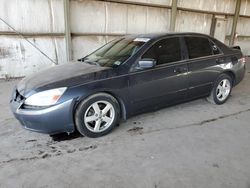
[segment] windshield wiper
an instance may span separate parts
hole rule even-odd
[[[91,65],[94,65],[101,66],[98,62],[92,61],[85,61],[83,62],[87,63]]]

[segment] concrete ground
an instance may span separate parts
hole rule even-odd
[[[14,118],[9,109],[8,101],[12,88],[18,81],[0,82],[0,187],[26,187],[30,188],[41,187],[73,187],[142,188],[164,188],[168,187],[185,188],[250,188],[250,69],[248,69],[244,80],[241,84],[234,88],[230,99],[226,104],[219,106],[213,105],[202,99],[163,109],[159,111],[134,117],[117,127],[110,135],[96,139],[91,139],[75,134],[69,136],[62,134],[54,138],[44,135],[23,130],[20,125]]]

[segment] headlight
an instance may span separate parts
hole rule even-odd
[[[48,90],[34,94],[35,95],[32,95],[25,100],[24,104],[32,106],[50,106],[56,104],[56,103],[60,98],[66,90],[68,88],[64,87],[62,88],[60,88]]]

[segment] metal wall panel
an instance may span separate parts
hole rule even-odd
[[[105,44],[105,37],[101,36],[82,36],[80,37],[73,37],[72,40],[72,45],[74,50],[73,53],[73,59],[78,59],[83,57],[104,44]]]
[[[233,22],[233,17],[229,16],[231,17],[227,17],[227,24],[226,35],[230,35],[231,33]]]
[[[17,30],[21,32],[36,33],[40,33],[44,32],[45,33],[53,32],[64,33],[63,7],[63,1],[61,0],[15,0],[17,1],[9,0],[1,0],[0,12],[0,16]],[[0,31],[13,31],[9,28],[5,24],[0,21]]]
[[[227,18],[226,20],[225,16],[215,16],[215,22],[214,33],[214,37],[222,42],[225,42],[226,37],[227,23]]]
[[[70,5],[71,31],[74,33],[101,33],[105,32],[105,2],[93,1],[71,1]]]
[[[102,34],[98,36],[81,36],[73,37],[72,43],[73,45],[73,58],[77,59],[88,54],[90,52],[94,50],[107,42],[115,37],[104,37],[105,33],[112,34],[123,34],[121,35],[130,34],[142,33],[161,32],[165,32],[169,31],[169,27],[171,14],[171,10],[164,8],[152,7],[148,7],[137,5],[132,5],[117,3],[106,2],[92,1],[71,1],[71,32],[80,35],[85,33],[94,34]]]
[[[210,33],[211,22],[212,20],[212,15],[199,13],[193,13],[185,11],[178,11],[177,15],[176,26],[176,31],[181,32],[196,32],[208,34]]]
[[[246,15],[250,16],[250,0],[240,0],[242,1],[241,4],[240,14],[242,15]]]
[[[192,1],[188,0],[178,0],[178,6],[181,7],[193,9],[210,11],[219,12],[230,13],[234,13],[235,9],[236,0],[193,0]]]
[[[147,12],[145,7],[139,6],[129,6],[128,9],[128,28],[128,33],[144,33],[146,30]]]
[[[50,61],[43,55],[34,48],[26,41],[18,37],[12,36],[0,36],[0,78],[11,77],[22,77],[39,71],[55,65]],[[29,38],[30,42],[31,41],[42,50],[51,58],[56,61],[60,64],[65,62],[66,57],[65,56],[65,43],[63,38],[52,38],[43,37],[39,38]]]
[[[131,34],[136,33],[159,32],[165,32],[169,30],[170,14],[171,11],[165,8],[158,8],[148,7],[136,5],[131,5],[116,3],[93,1],[71,1],[71,29],[72,33],[98,33]]]
[[[240,45],[242,49],[246,55],[250,55],[250,40],[248,36],[250,36],[250,19],[248,18],[240,17],[238,20],[236,31],[239,37],[236,40],[234,45]],[[233,19],[233,17],[228,17],[227,20],[227,30],[226,35],[229,36],[230,36],[232,27]],[[229,44],[229,42],[227,39],[226,44]],[[248,37],[245,37],[246,36]]]
[[[237,26],[236,32],[240,35],[249,35],[250,37],[250,19],[248,18],[246,18],[240,17],[238,21]]]
[[[147,20],[146,29],[146,33],[157,32],[168,32],[170,28],[171,10],[163,8],[147,8]]]
[[[244,55],[249,55],[250,49],[250,44],[249,46],[250,42],[250,38],[240,38],[236,39],[234,46],[235,45],[239,45],[241,48]]]
[[[106,20],[106,32],[108,33],[112,33],[123,34],[127,33],[127,25],[128,19],[127,14],[128,8],[127,10],[127,5],[120,4],[116,3],[107,3],[106,6],[107,15]]]
[[[122,2],[131,2],[146,3],[150,4],[163,5],[171,5],[172,1],[173,0],[119,0]]]
[[[120,3],[89,0],[70,0],[70,11],[72,39],[72,44],[73,58],[76,59],[83,57],[107,42],[115,38],[111,36],[136,33],[168,32],[170,27],[171,10],[165,6],[171,6],[172,0],[118,0]],[[64,17],[63,0],[1,0],[0,13],[0,17],[4,19],[19,31],[29,33],[64,33]],[[53,65],[50,61],[23,39],[16,36],[10,36],[0,35],[0,79],[6,76],[11,77],[24,76]],[[209,34],[211,25],[212,18],[211,14],[183,11],[177,10],[176,31],[185,32],[197,32]],[[210,0],[206,1],[202,0],[178,0],[178,6],[184,8],[233,14],[235,10],[236,0]],[[54,60],[60,64],[66,62],[65,41],[64,37],[54,37],[49,35],[44,37],[38,36],[29,39],[33,41],[40,48]],[[240,44],[245,54],[249,54],[250,50],[249,46],[250,40],[244,35],[250,35],[250,19],[241,17],[238,21],[237,32],[241,37],[237,39],[235,44]],[[250,16],[250,0],[242,0],[240,14]],[[226,35],[230,35],[232,26],[233,16],[226,16]],[[11,32],[11,29],[0,21],[0,32]]]
[[[94,36],[80,36],[76,37],[73,37],[72,41],[73,49],[74,49],[73,54],[73,59],[75,59],[76,60],[85,56],[97,49],[101,46],[110,41],[115,39],[116,37],[95,36]]]
[[[64,23],[63,0],[26,0],[18,1],[20,0],[13,1],[5,0],[1,0],[0,13],[0,17],[3,19],[18,31],[24,33],[64,33]],[[33,73],[48,67],[53,66],[53,63],[45,57],[25,40],[18,36],[10,36],[0,35],[0,78],[9,77],[22,77]],[[64,38],[58,38],[49,36],[47,37],[42,37],[38,35],[38,36],[31,38],[27,38],[30,40],[56,62],[60,64],[65,62],[65,45]],[[13,30],[0,21],[0,32],[13,32]]]

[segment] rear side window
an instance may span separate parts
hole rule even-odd
[[[181,54],[180,41],[179,37],[173,37],[175,38],[170,38],[164,39],[155,43],[142,57],[143,58],[148,58],[155,59],[158,65],[174,62],[182,60],[181,59]]]
[[[189,54],[189,58],[191,59],[196,58],[207,56],[213,55],[212,48],[208,39],[207,38],[199,37],[185,37],[185,39]]]

